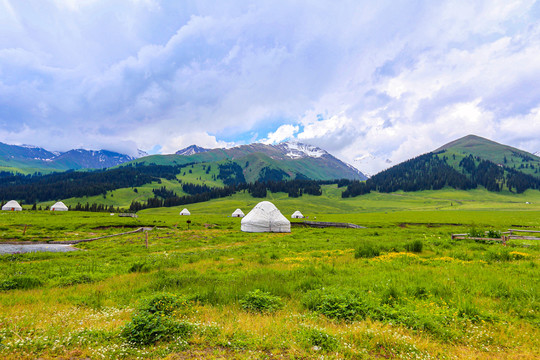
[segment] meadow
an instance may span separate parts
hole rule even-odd
[[[451,233],[466,233],[472,229],[504,231],[515,227],[540,230],[540,192],[531,191],[518,195],[477,190],[467,192],[450,190],[386,194],[375,193],[352,199],[340,199],[336,186],[326,186],[323,195],[292,199],[283,194],[268,194],[286,217],[299,209],[312,220],[350,222],[367,227],[363,229],[313,228],[293,225],[291,234],[241,233],[240,219],[228,217],[238,206],[247,213],[259,200],[244,194],[188,206],[193,216],[179,217],[180,207],[141,210],[138,218],[122,218],[105,213],[27,211],[0,213],[0,235],[4,241],[36,241],[80,239],[123,232],[142,226],[152,227],[146,248],[144,232],[78,244],[79,251],[64,253],[41,253],[0,255],[0,356],[7,359],[60,358],[72,359],[155,358],[182,359],[188,358],[291,359],[315,358],[338,359],[400,358],[405,359],[450,359],[475,358],[534,359],[539,357],[540,293],[540,247],[538,241],[512,240],[507,245],[451,239]]]

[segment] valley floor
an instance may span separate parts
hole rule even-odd
[[[538,241],[510,241],[508,245],[451,239],[449,235],[477,230],[504,231],[512,227],[540,230],[540,193],[531,191],[521,195],[447,191],[437,192],[378,194],[342,200],[334,196],[337,188],[325,188],[325,196],[293,199],[274,193],[270,198],[288,217],[296,209],[318,221],[344,221],[368,227],[364,229],[311,228],[293,227],[291,234],[241,233],[240,219],[227,216],[237,207],[248,210],[260,200],[241,195],[189,206],[191,224],[178,215],[178,207],[143,210],[136,219],[93,213],[70,212],[61,214],[45,212],[0,213],[0,235],[6,241],[32,241],[78,239],[128,231],[141,226],[151,226],[145,247],[145,232],[78,244],[79,252],[0,255],[0,357],[8,359],[60,358],[67,359],[165,358],[170,359],[223,358],[248,359],[353,359],[390,358],[413,359],[539,359],[540,305],[540,247]]]

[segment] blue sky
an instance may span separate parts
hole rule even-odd
[[[534,152],[540,151],[540,3],[533,1],[492,0],[488,1],[249,1],[65,0],[0,0],[0,141],[12,144],[32,144],[59,151],[75,148],[106,149],[134,154],[137,148],[170,153],[194,143],[206,147],[222,147],[258,141],[272,143],[293,139],[322,147],[334,155],[370,174],[470,133]]]

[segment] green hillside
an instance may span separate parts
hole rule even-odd
[[[308,178],[314,180],[325,180],[345,178],[359,180],[364,180],[365,176],[326,152],[320,156],[290,156],[283,145],[276,146],[260,144],[250,144],[227,149],[215,149],[202,153],[187,156],[181,155],[153,155],[131,161],[122,165],[147,165],[151,164],[162,165],[181,165],[193,163],[202,163],[211,165],[215,163],[222,163],[227,160],[238,164],[243,170],[244,176],[247,182],[252,182],[263,179],[270,171],[273,177],[281,173],[281,177],[273,180],[285,180],[299,178]]]
[[[446,156],[449,164],[456,168],[461,160],[470,155],[476,158],[493,162],[493,163],[502,165],[533,176],[540,177],[540,157],[522,150],[506,145],[502,144],[474,135],[469,135],[451,142],[441,147],[433,152],[440,153],[440,156]]]

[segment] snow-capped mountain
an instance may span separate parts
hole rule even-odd
[[[318,158],[328,154],[326,151],[315,146],[310,145],[297,142],[285,142],[274,146],[278,147],[277,148],[282,150],[286,152],[285,156],[289,157],[293,159],[299,158],[310,157]]]
[[[105,168],[115,166],[134,159],[134,157],[119,153],[105,150],[90,150],[80,149],[70,150],[66,152],[54,152],[38,147],[30,145],[12,145],[0,143],[0,165],[20,169],[30,168],[35,169],[43,169],[44,171],[57,170],[62,170],[90,168]]]
[[[207,149],[196,145],[191,145],[187,147],[176,152],[177,155],[181,155],[188,156],[209,151],[211,149]]]
[[[170,158],[174,163],[183,162],[203,162],[208,163],[223,160],[228,160],[236,163],[241,169],[246,181],[277,181],[285,179],[310,179],[323,180],[344,178],[361,180],[367,178],[358,169],[336,158],[324,150],[315,146],[296,142],[286,142],[275,145],[271,145],[260,143],[255,143],[228,148],[214,149],[205,149],[195,145],[179,151],[175,154],[183,155],[190,158],[180,160],[175,158]],[[143,162],[150,163],[153,159],[143,160]]]

